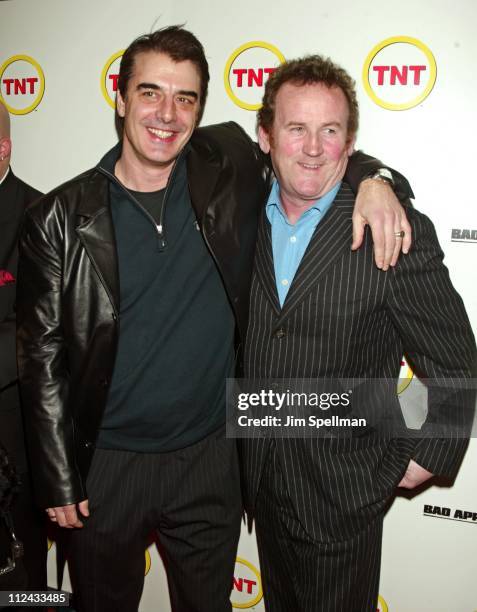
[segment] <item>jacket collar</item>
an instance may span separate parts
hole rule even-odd
[[[84,196],[81,200],[78,206],[77,213],[80,217],[93,217],[109,208],[109,180],[114,180],[114,167],[123,147],[120,141],[114,147],[105,154],[95,168],[87,173],[89,175],[89,179],[85,189]]]
[[[216,151],[207,143],[199,137],[199,133],[195,132],[190,142],[186,160],[187,166],[188,182],[191,200],[194,209],[197,217],[200,221],[204,221],[204,217],[208,206],[210,204],[221,169],[220,160]]]

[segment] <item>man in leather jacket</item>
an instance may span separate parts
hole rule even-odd
[[[231,610],[229,598],[242,509],[235,441],[225,439],[225,379],[234,373],[235,347],[245,335],[258,214],[269,192],[269,166],[240,126],[229,123],[197,129],[205,105],[209,75],[202,45],[191,33],[175,25],[136,39],[123,54],[118,84],[117,113],[123,134],[122,141],[93,168],[49,193],[27,212],[21,244],[18,308],[18,349],[22,392],[28,411],[28,435],[38,502],[60,526],[71,529],[70,571],[80,612],[137,610],[144,578],[144,552],[151,530],[156,530],[164,556],[173,610]],[[391,209],[396,197],[383,181],[365,181],[375,239],[386,233],[387,244],[377,257],[383,269],[396,257],[402,243],[393,234],[409,227],[402,211],[383,213],[383,199]],[[353,185],[380,168],[380,163],[359,153],[351,162],[348,180]],[[358,211],[354,246],[358,246],[364,222]]]

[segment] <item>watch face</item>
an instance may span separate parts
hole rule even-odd
[[[379,177],[386,180],[390,181],[391,183],[395,182],[393,180],[392,174],[390,170],[386,168],[381,168],[379,169],[378,169],[375,175],[375,177]]]

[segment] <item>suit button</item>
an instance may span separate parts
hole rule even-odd
[[[91,443],[93,442],[87,441],[84,442],[84,447],[88,449],[92,448],[93,444]]]
[[[103,378],[99,380],[101,387],[107,387],[109,386],[109,382],[108,378]]]
[[[286,332],[285,329],[281,328],[279,328],[279,329],[275,331],[274,336],[277,339],[281,339],[286,336]]]

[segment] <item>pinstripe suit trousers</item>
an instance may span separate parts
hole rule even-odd
[[[349,539],[332,542],[321,542],[313,540],[305,530],[297,516],[287,491],[274,441],[272,441],[262,476],[255,513],[257,537],[266,611],[273,612],[370,612],[376,610],[378,596],[382,537],[383,515],[379,515],[372,523]]]
[[[172,609],[176,612],[222,612],[231,610],[230,595],[242,510],[236,446],[235,440],[226,439],[222,429],[197,443],[182,450],[158,454],[146,454],[117,450],[96,449],[88,479],[90,516],[82,529],[74,530],[71,535],[69,562],[75,597],[76,611],[81,612],[137,612],[144,582],[145,552],[152,532],[156,531],[159,549],[166,567]]]

